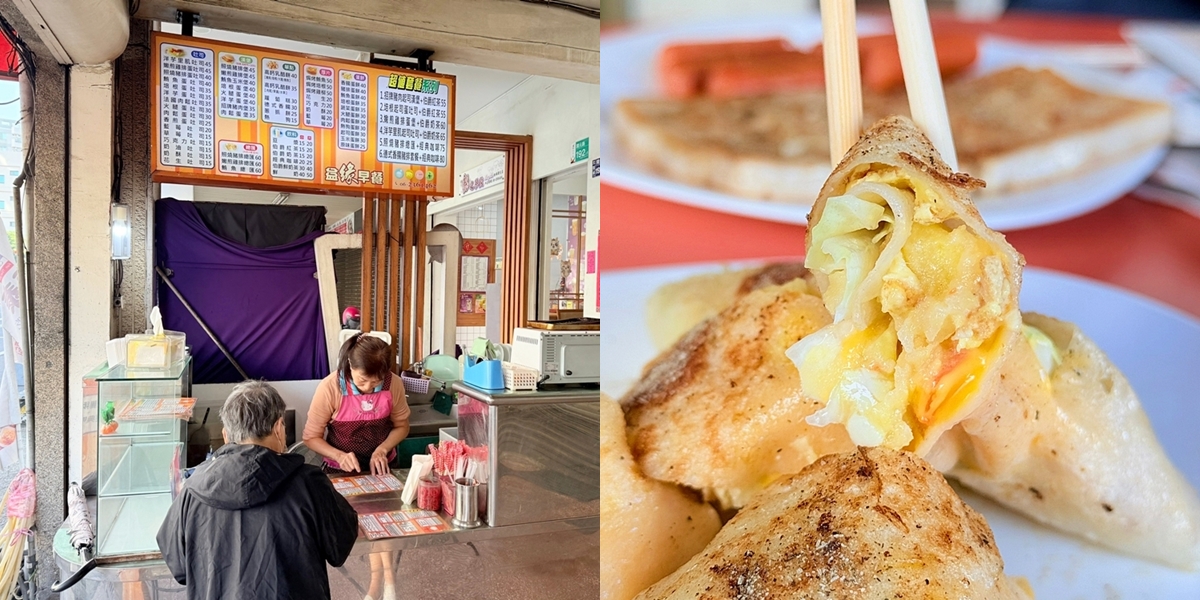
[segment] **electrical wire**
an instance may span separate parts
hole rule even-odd
[[[15,71],[25,76],[29,83],[32,94],[31,107],[36,98],[36,64],[34,55],[12,26],[4,17],[0,14],[0,32],[8,41],[12,50],[7,58],[9,72]],[[32,176],[35,166],[35,153],[36,145],[33,141],[35,136],[36,118],[30,128],[30,139],[25,141],[27,145],[27,150],[24,157],[21,174],[17,178],[22,179]]]
[[[595,8],[572,3],[564,0],[520,0],[523,2],[551,6],[568,10],[594,18],[600,18],[600,10]]]

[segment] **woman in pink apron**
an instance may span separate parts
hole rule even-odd
[[[324,469],[331,474],[371,473],[376,475],[389,473],[397,445],[405,438],[409,430],[409,411],[401,382],[391,369],[391,354],[389,346],[378,338],[360,333],[350,338],[341,348],[337,368],[319,384],[308,413],[303,439],[309,448],[324,457]],[[372,579],[366,600],[395,600],[395,591],[391,552],[371,554]]]

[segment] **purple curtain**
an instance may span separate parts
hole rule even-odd
[[[287,244],[268,248],[255,248],[217,236],[207,227],[193,203],[164,198],[156,203],[156,242],[157,264],[173,272],[171,281],[251,377],[274,381],[319,379],[329,374],[313,243],[323,232],[313,232]],[[231,383],[242,378],[167,285],[159,284],[158,296],[165,328],[186,333],[193,355],[194,383]]]

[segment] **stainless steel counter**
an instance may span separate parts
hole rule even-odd
[[[452,386],[457,393],[458,437],[472,447],[488,447],[488,524],[494,527],[599,516],[599,390],[573,388],[543,391],[517,392],[483,390],[460,382]]]

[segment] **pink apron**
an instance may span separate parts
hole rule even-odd
[[[339,450],[355,454],[363,473],[370,473],[370,458],[375,449],[383,443],[394,427],[391,419],[392,407],[392,394],[390,387],[394,376],[390,373],[381,387],[372,393],[360,394],[339,375],[338,381],[342,394],[341,406],[327,427],[326,441]],[[324,471],[332,473],[344,472],[335,461],[325,458]],[[394,459],[396,452],[394,448],[387,456],[389,463]]]

